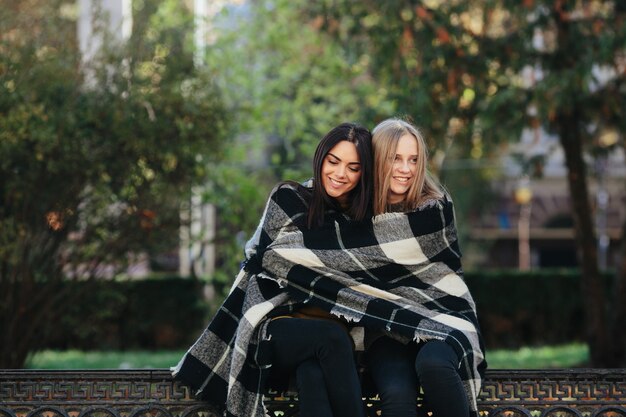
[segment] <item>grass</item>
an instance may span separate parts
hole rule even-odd
[[[177,364],[185,351],[158,351],[154,352],[142,351],[98,351],[86,352],[74,350],[68,351],[44,351],[34,354],[27,362],[25,367],[31,369],[110,369],[117,368],[121,369],[138,368],[168,368]],[[525,347],[518,350],[487,350],[487,359],[490,369],[527,369],[568,368],[582,366],[588,362],[588,348],[585,344],[576,343],[560,346],[538,347]]]
[[[567,344],[569,345],[537,347],[524,347],[518,350],[499,350],[487,351],[487,360],[490,369],[533,369],[556,368],[571,368],[584,366],[589,360],[589,352],[586,344],[579,343]]]
[[[168,368],[176,365],[186,351],[81,351],[77,350],[61,351],[56,351],[46,350],[32,355],[27,361],[25,367],[29,369],[107,369]]]

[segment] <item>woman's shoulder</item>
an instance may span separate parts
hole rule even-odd
[[[269,200],[271,200],[284,210],[290,213],[295,213],[307,210],[310,198],[310,190],[303,184],[293,181],[284,181],[277,184],[273,189],[270,194]]]
[[[306,196],[312,189],[312,182],[311,180],[300,183],[290,180],[285,180],[287,181],[282,181],[276,184],[270,193],[270,197],[274,197],[278,196],[285,197],[297,197],[302,198]]]
[[[448,202],[448,201],[444,195],[443,197],[437,198],[429,198],[424,200],[419,203],[415,209],[415,211],[420,211],[435,207],[445,206]]]
[[[444,192],[439,195],[428,196],[419,201],[416,205],[411,211],[423,211],[434,208],[442,209],[453,205],[452,200],[448,192]]]

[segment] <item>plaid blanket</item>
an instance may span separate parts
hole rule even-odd
[[[293,186],[283,185],[272,192],[257,232],[247,247],[247,262],[237,278],[228,297],[205,331],[173,370],[174,376],[196,389],[200,397],[225,406],[226,416],[262,417],[264,413],[263,398],[267,373],[270,366],[266,329],[269,317],[287,313],[303,303],[318,307],[365,328],[383,332],[400,340],[423,341],[433,339],[444,340],[454,348],[462,359],[459,370],[469,401],[472,415],[477,415],[476,399],[481,388],[481,376],[486,366],[474,303],[463,280],[452,203],[449,198],[430,202],[411,213],[387,213],[362,222],[353,222],[339,214],[329,215],[324,226],[310,230],[303,226],[307,205]]]

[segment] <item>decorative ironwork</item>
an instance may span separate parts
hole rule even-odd
[[[188,388],[173,380],[166,369],[149,370],[106,370],[60,371],[0,370],[0,417],[221,417],[221,413],[214,407],[193,397]],[[561,369],[557,370],[488,370],[479,400],[479,408],[483,417],[626,417],[626,369]],[[269,393],[266,404],[271,417],[294,417],[298,415],[297,396],[293,393],[275,393]],[[366,400],[368,415],[376,417],[379,410],[377,397]],[[426,414],[420,403],[420,414]]]

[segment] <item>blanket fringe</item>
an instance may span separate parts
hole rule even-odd
[[[440,210],[443,208],[443,201],[440,199],[428,199],[420,204],[419,206],[411,211],[422,211],[433,208],[436,208]],[[407,214],[402,212],[387,212],[374,216],[372,219],[373,223],[375,224],[392,219],[401,217]]]

